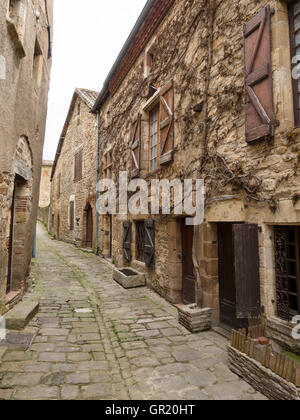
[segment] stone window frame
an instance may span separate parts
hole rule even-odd
[[[300,17],[300,0],[294,1],[289,1],[288,6],[289,30],[290,38],[291,58],[292,66],[297,66],[294,68],[297,68],[299,61],[294,62],[295,57],[300,55],[300,43],[297,48],[296,43],[296,33],[300,34],[300,28],[296,31],[294,25],[295,23],[295,19]],[[295,127],[300,127],[300,84],[299,79],[295,79],[293,76],[294,70],[292,72],[293,98],[294,112],[294,117]],[[295,5],[298,5],[299,9],[298,13],[294,16],[294,9]],[[297,55],[297,50],[299,51]]]
[[[41,85],[43,70],[43,53],[39,42],[37,38],[36,38],[34,50],[32,76],[35,90],[38,91]]]
[[[160,153],[160,127],[159,129],[160,123],[160,98],[161,88],[156,89],[156,92],[152,95],[143,108],[143,117],[142,119],[146,121],[147,125],[147,155],[148,153],[147,160],[147,167],[148,175],[157,173],[160,169],[159,161]],[[157,150],[157,154],[158,164],[156,169],[151,169],[151,122],[150,117],[151,113],[156,107],[158,110],[158,125]]]
[[[103,175],[105,179],[112,179],[113,169],[113,150],[114,149],[110,148],[103,154]]]
[[[24,39],[26,26],[27,6],[26,1],[22,0],[7,0],[7,8],[6,21],[8,32],[10,36],[14,46],[16,52],[20,59],[25,58],[26,54],[24,46]]]

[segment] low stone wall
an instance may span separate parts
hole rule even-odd
[[[295,325],[288,322],[275,317],[267,318],[266,327],[266,333],[269,338],[275,341],[278,345],[284,349],[295,353],[300,354],[300,341],[296,340],[292,337],[292,331]]]
[[[256,361],[230,346],[228,347],[229,365],[230,369],[236,374],[241,377],[255,389],[263,394],[271,400],[300,400],[300,388],[285,380],[268,369]]]

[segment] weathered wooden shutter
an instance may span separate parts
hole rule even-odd
[[[70,204],[70,211],[69,215],[70,219],[70,229],[71,231],[74,230],[74,201],[71,201]]]
[[[132,257],[131,252],[131,229],[132,223],[129,221],[125,221],[123,224],[123,252],[125,260],[125,261],[130,262]]]
[[[257,225],[247,224],[237,224],[233,226],[234,248],[234,259],[236,282],[236,315],[238,319],[251,318],[257,318],[261,315],[260,292],[259,263],[259,244],[258,237],[259,233]]]
[[[155,225],[154,221],[150,219],[145,221],[145,241],[144,250],[145,262],[146,266],[150,268],[154,268],[155,266]]]
[[[245,65],[245,81],[246,97],[245,102],[246,124],[246,141],[250,142],[270,136],[274,136],[275,125],[274,114],[273,91],[271,48],[271,10],[269,4],[244,27],[244,43]]]
[[[160,165],[165,164],[173,160],[174,146],[174,93],[173,82],[172,82],[162,89],[160,95],[160,148],[159,161]]]
[[[78,180],[81,180],[82,178],[83,161],[83,152],[81,149],[78,153]]]
[[[136,121],[133,123],[132,128],[130,145],[131,151],[131,159],[132,163],[131,176],[133,178],[138,176],[140,172],[141,158],[141,115],[139,115]]]
[[[75,154],[74,165],[74,181],[77,181],[78,177],[78,153]]]

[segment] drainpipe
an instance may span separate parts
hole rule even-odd
[[[96,244],[97,252],[100,248],[99,239],[99,216],[97,210],[97,203],[99,196],[99,192],[97,186],[98,186],[100,169],[99,166],[100,161],[99,157],[100,149],[100,111],[97,111],[97,146],[96,167]]]

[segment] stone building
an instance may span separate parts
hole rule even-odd
[[[73,96],[66,120],[60,139],[51,176],[50,232],[59,239],[75,244],[80,247],[90,248],[96,251],[96,230],[97,222],[95,204],[96,206],[97,146],[97,115],[90,113],[98,93],[84,89],[76,89]]]
[[[299,160],[300,146],[299,117],[299,88],[294,69],[299,42],[300,1],[259,0],[252,2],[245,0],[149,0],[115,63],[93,108],[99,117],[100,148],[99,155],[101,176],[117,180],[119,171],[128,170],[129,179],[205,179],[205,223],[194,227],[186,226],[181,216],[119,215],[101,217],[100,228],[109,239],[100,244],[101,252],[112,256],[118,267],[129,266],[146,273],[148,286],[173,303],[197,302],[200,306],[213,308],[213,325],[222,324],[227,328],[248,326],[263,319],[268,326],[269,334],[286,347],[300,352],[300,343],[291,339],[291,320],[300,310],[300,257],[299,253],[300,211],[299,199],[300,195]]]
[[[49,212],[50,204],[51,182],[51,176],[53,165],[53,161],[43,161],[41,175],[40,187],[39,204],[38,215],[38,219],[48,226],[49,226]]]
[[[1,150],[0,157],[0,314],[4,312],[22,293],[27,287],[33,244],[33,239],[37,215],[41,167],[45,128],[51,61],[52,27],[52,20],[53,0],[1,0],[0,5],[0,143]]]

